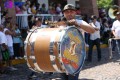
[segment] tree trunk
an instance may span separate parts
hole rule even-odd
[[[13,7],[12,8],[8,8],[8,15],[12,17],[12,23],[15,24],[16,24],[16,17],[15,6],[13,5]],[[14,4],[14,0],[12,0],[13,2],[13,4]]]

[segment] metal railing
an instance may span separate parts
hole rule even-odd
[[[19,28],[23,27],[22,24],[23,26],[23,21],[24,17],[27,17],[27,19],[29,15],[30,17],[30,15],[34,17],[37,16],[35,17],[39,17],[43,20],[42,21],[46,20],[55,21],[59,21],[57,20],[61,19],[62,15],[52,14],[36,14],[38,15],[30,14],[16,14],[16,23],[18,24]],[[2,15],[0,11],[0,25],[1,23],[2,18],[1,20],[2,16],[1,18]],[[76,18],[81,19],[81,16],[79,15],[77,15]],[[26,23],[28,23],[27,21]]]
[[[2,21],[1,16],[2,15],[0,11],[0,25],[1,23],[1,19]]]
[[[118,40],[120,40],[120,38],[111,38],[108,40],[109,52],[110,56],[109,57],[111,60],[113,57],[113,53],[112,48],[116,46],[116,48],[119,55],[120,53],[120,47],[118,43]],[[113,39],[115,42],[113,44]],[[115,44],[115,46],[112,45]]]
[[[26,23],[28,24],[28,16],[39,17],[42,19],[42,23],[44,20],[50,20],[50,21],[58,21],[62,16],[59,15],[51,15],[51,14],[37,14],[37,15],[33,15],[33,14],[16,14],[16,22],[18,24],[19,28],[25,27],[22,25]],[[26,19],[27,18],[27,22],[24,23],[23,21],[24,21],[24,19]],[[27,17],[25,18],[25,17]]]
[[[24,26],[22,26],[23,23],[22,22],[24,17],[27,17],[27,19],[29,15],[30,17],[30,15],[34,17],[37,16],[35,17],[40,17],[42,19],[42,23],[44,20],[57,21],[60,19],[61,19],[62,15],[60,15],[52,14],[54,15],[50,14],[36,14],[38,15],[30,14],[16,14],[16,22],[20,28]],[[80,19],[82,17],[79,15],[77,15],[76,18]],[[26,23],[28,23],[27,21]]]

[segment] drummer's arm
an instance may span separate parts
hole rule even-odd
[[[115,30],[112,30],[113,35],[116,37],[117,37],[115,33]]]
[[[95,31],[95,30],[92,26],[85,22],[83,23],[85,24],[81,24],[75,23],[76,26],[79,27],[85,31],[89,33],[94,33]]]

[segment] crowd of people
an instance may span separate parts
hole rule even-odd
[[[38,15],[36,14],[59,14],[59,16],[63,16],[62,10],[61,6],[62,7],[60,3],[59,3],[54,6],[55,5],[50,5],[47,10],[46,5],[45,3],[44,3],[40,5],[39,3],[34,3],[36,2],[31,3],[30,1],[26,1],[22,6],[17,6],[16,4],[16,8],[15,11],[16,9],[16,14],[27,14],[25,15],[30,14],[35,14],[35,16],[31,15],[27,17],[28,16],[24,16],[24,18],[22,17],[23,18],[18,20],[21,20],[21,24],[22,22],[21,26],[18,27],[25,28],[31,29],[32,25],[33,24],[36,17],[34,17]],[[100,29],[100,39],[101,43],[105,43],[107,44],[109,38],[112,36],[111,31],[112,24],[114,20],[112,19],[108,16],[106,11],[104,10],[106,9],[100,9],[99,12],[99,17],[97,19],[98,22],[99,20],[101,28]],[[78,8],[76,8],[76,15],[81,15],[81,19],[85,20],[88,24],[89,23],[93,20],[91,20],[91,16],[87,16],[87,14],[82,14]],[[88,40],[90,36],[89,34],[85,32],[85,40],[88,47],[89,41],[90,40]],[[46,20],[49,20],[49,16],[48,18],[46,17],[45,16]],[[45,24],[45,20],[43,20],[43,24]],[[52,9],[54,8],[54,10],[50,10]],[[58,18],[57,20],[59,20]]]
[[[21,5],[15,5],[16,14],[21,14],[24,12],[22,11],[27,11],[28,14],[53,14],[62,15],[62,7],[60,3],[56,3],[58,4],[54,3],[51,4],[47,7],[49,8],[47,8],[45,3],[41,4],[37,2],[36,1],[32,2],[28,0]],[[77,14],[80,14],[79,8],[75,8],[77,9]],[[23,8],[24,6],[24,10]]]
[[[102,57],[101,48],[100,49],[100,44],[103,43],[107,44],[109,38],[113,37],[113,36],[118,38],[119,36],[120,38],[120,30],[119,26],[120,26],[119,20],[120,16],[120,12],[119,11],[116,15],[116,19],[118,19],[113,23],[114,20],[110,19],[106,13],[105,11],[98,11],[100,12],[99,19],[96,15],[92,15],[89,17],[86,15],[82,15],[82,19],[84,20],[77,20],[75,19],[75,15],[77,15],[76,10],[74,6],[70,4],[65,6],[63,10],[61,9],[61,5],[59,2],[56,6],[56,8],[54,7],[48,7],[51,9],[47,10],[46,8],[46,4],[42,4],[40,8],[40,4],[30,3],[30,1],[28,1],[20,7],[18,6],[15,7],[16,13],[19,14],[23,13],[26,14],[56,14],[65,15],[63,16],[67,19],[65,20],[71,22],[69,23],[84,30],[85,31],[84,34],[85,38],[86,46],[88,45],[89,47],[87,59],[88,63],[92,61],[92,54],[93,46],[96,45],[98,54],[98,61],[101,61]],[[42,22],[42,20],[36,17],[34,17],[34,19],[32,19],[33,17],[29,16],[28,18],[32,18],[31,19],[31,21],[27,20],[25,21],[28,21],[28,24],[23,24],[24,27],[28,27],[24,29],[20,29],[18,24],[12,24],[11,21],[12,17],[8,16],[8,14],[6,11],[3,15],[2,19],[2,23],[0,26],[0,64],[0,69],[2,70],[3,65],[2,67],[3,61],[7,64],[7,68],[8,67],[12,70],[18,70],[12,66],[11,61],[11,60],[16,59],[22,59],[24,56],[24,52],[23,47],[24,47],[23,43],[27,35],[27,30],[32,29],[38,27],[42,27],[44,22]],[[70,80],[78,80],[78,77],[79,73],[74,76],[68,75],[63,75],[68,78],[65,80],[68,80],[70,77]],[[119,39],[118,41],[119,45],[120,45]],[[69,7],[70,6],[72,7]],[[113,50],[114,52],[114,49]]]
[[[8,12],[6,12],[2,15],[4,15],[2,18],[2,24],[0,24],[0,58],[1,56],[0,61],[1,61],[0,65],[2,65],[1,68],[2,66],[1,70],[2,68],[2,72],[0,72],[1,73],[8,69],[11,70],[17,70],[17,69],[13,67],[12,62],[13,59],[23,59],[24,55],[23,44],[23,40],[20,29],[18,28],[18,24],[12,24],[12,17],[8,16]]]
[[[39,3],[34,3],[36,2],[31,3],[30,1],[25,1],[27,2],[23,3],[23,5],[19,5],[21,6],[17,5],[15,6],[16,14],[22,14],[23,12],[24,11],[25,11],[29,14],[62,14],[61,11],[62,11],[61,6],[61,4],[59,3],[54,6],[53,5],[49,6],[48,10],[46,7],[46,4],[44,3],[40,5]],[[24,8],[23,9],[23,7],[24,7]]]

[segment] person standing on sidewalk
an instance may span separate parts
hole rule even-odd
[[[4,73],[5,69],[5,67],[3,63],[4,62],[8,63],[6,62],[9,60],[9,56],[3,56],[4,53],[2,52],[8,49],[6,36],[5,35],[3,32],[3,28],[4,30],[3,25],[0,25],[0,74]]]
[[[116,19],[113,23],[112,28],[112,32],[116,39],[117,37],[118,39],[117,41],[118,43],[119,48],[118,46],[119,50],[120,49],[120,12],[117,12],[116,15]],[[113,43],[114,41],[113,45],[114,43],[112,50],[113,51],[115,51],[115,47],[116,45],[114,40]],[[120,51],[119,51],[119,52],[120,52]]]
[[[92,61],[92,51],[95,44],[97,48],[97,54],[98,52],[97,58],[98,56],[98,61],[102,60],[101,59],[101,54],[100,41],[100,27],[101,27],[99,22],[97,21],[97,17],[94,15],[92,15],[91,18],[92,22],[90,24],[93,28],[94,26],[94,28],[96,31],[94,33],[90,34],[90,41],[89,45],[88,56],[87,61],[90,62]]]
[[[6,27],[5,25],[4,31],[3,31],[7,39],[7,43],[9,55],[10,58],[9,63],[9,69],[12,70],[17,70],[17,68],[14,68],[12,64],[12,60],[14,59],[14,54],[13,45],[13,41],[12,36],[16,35],[15,34],[13,28],[13,24],[11,22],[11,18],[13,17],[9,17],[5,20],[8,21],[6,23]]]

